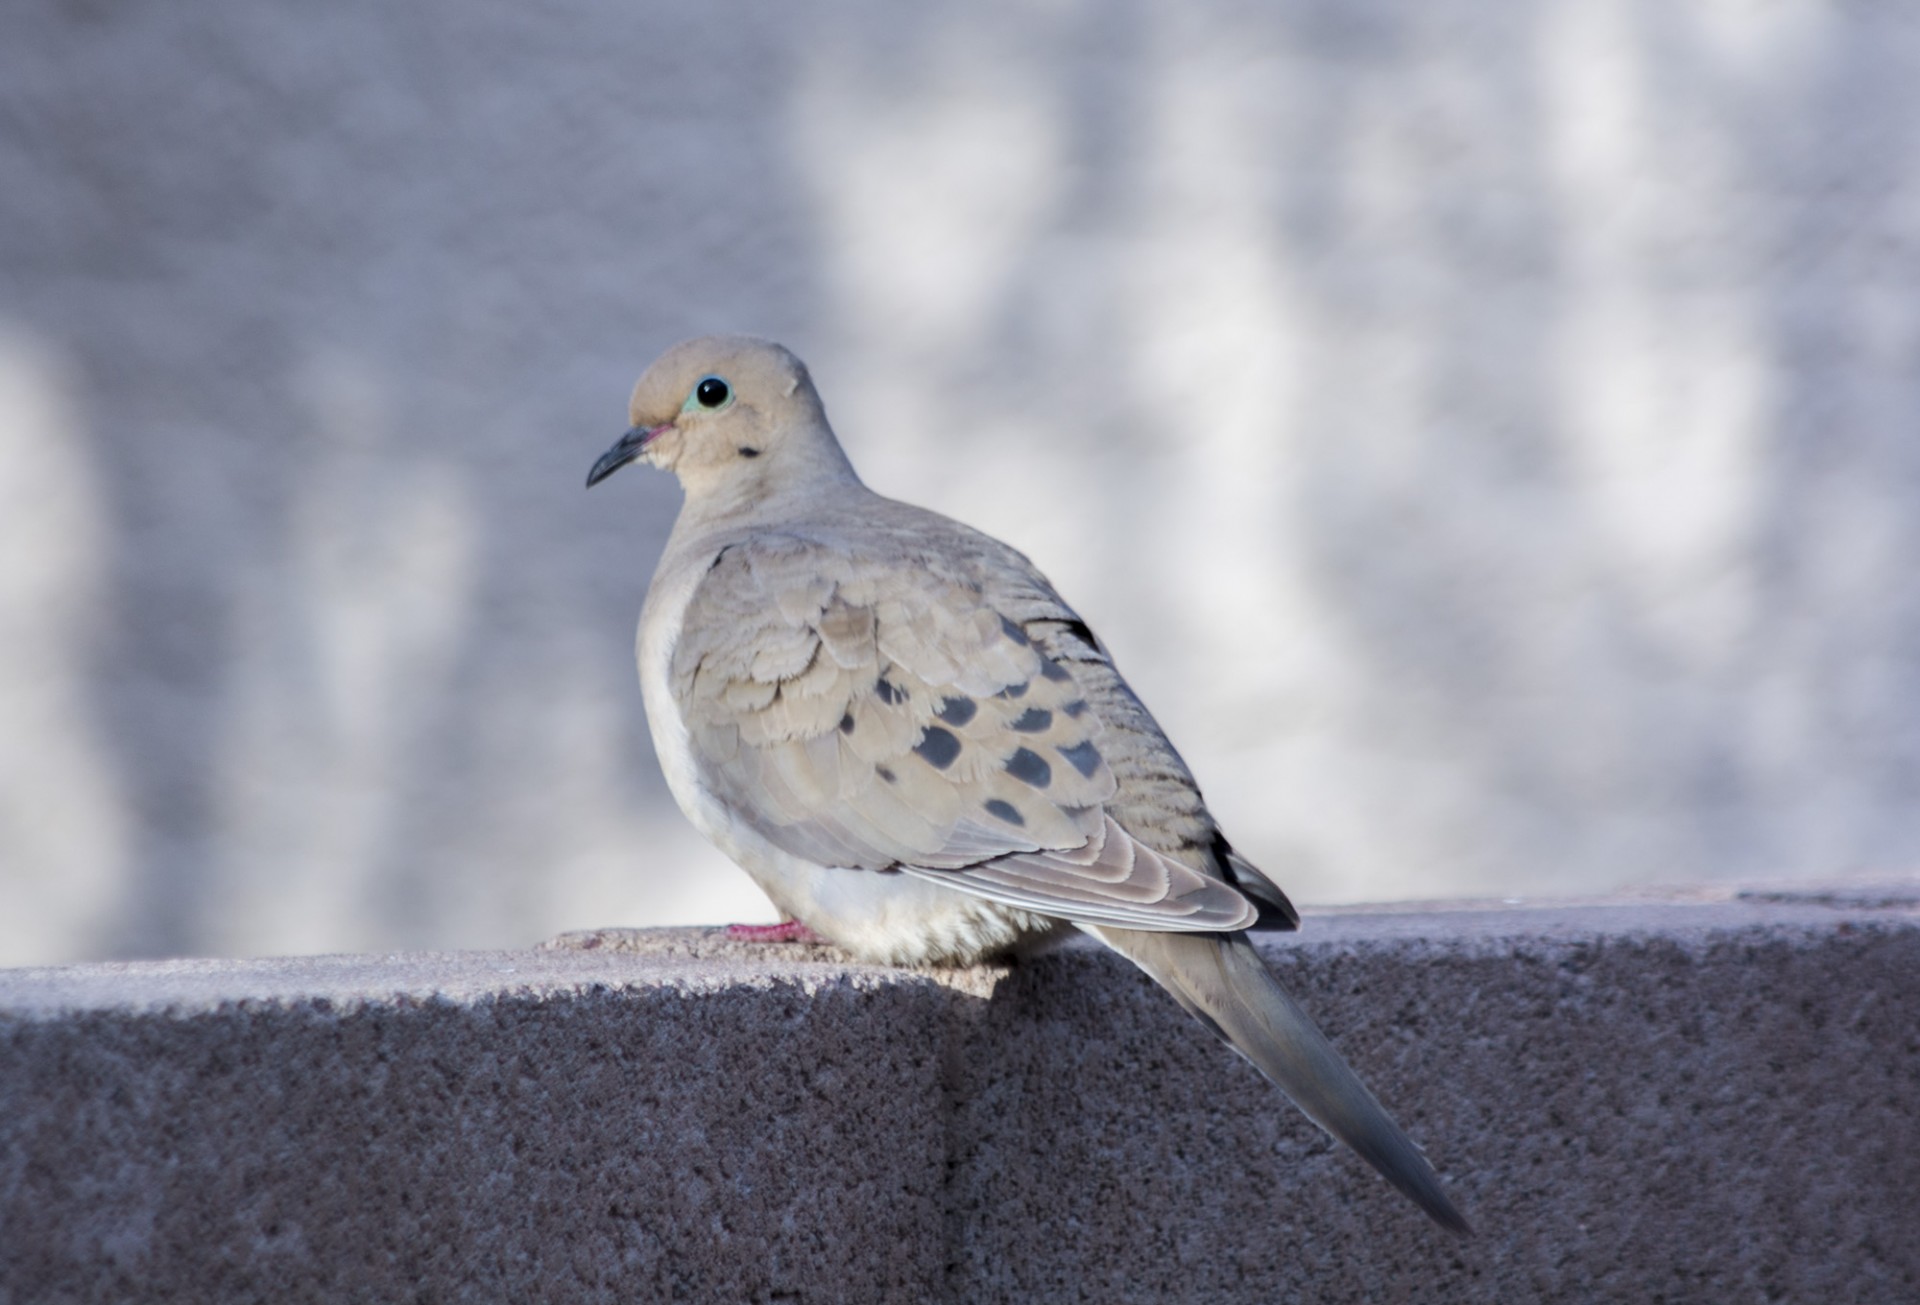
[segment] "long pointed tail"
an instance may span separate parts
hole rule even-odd
[[[1471,1235],[1470,1224],[1447,1197],[1433,1168],[1274,976],[1244,935],[1158,932],[1082,926],[1100,940],[1142,968],[1194,1014],[1251,1061],[1319,1125],[1358,1154],[1442,1226],[1460,1235]]]

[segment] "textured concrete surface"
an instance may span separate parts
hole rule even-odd
[[[1013,968],[938,975],[852,966],[809,948],[742,949],[704,932],[589,934],[587,949],[268,961],[142,963],[0,973],[0,1301],[498,1300],[985,1301],[1913,1301],[1920,1285],[1920,894],[1911,883],[1835,897],[1773,889],[1744,900],[1323,914],[1269,953],[1348,1055],[1427,1147],[1482,1231],[1468,1244],[1441,1235],[1115,958],[1082,945]]]
[[[642,362],[675,337],[719,327],[780,335],[810,358],[849,450],[874,483],[1000,533],[1035,557],[1099,630],[1190,760],[1236,843],[1306,901],[1590,891],[1621,883],[1920,866],[1912,777],[1920,767],[1920,439],[1920,25],[1911,2],[1624,4],[1611,0],[1198,0],[1176,5],[737,0],[347,0],[321,5],[8,0],[0,74],[0,965],[119,957],[503,946],[573,926],[770,918],[753,889],[681,826],[650,757],[630,660],[631,622],[676,499],[669,482],[637,474],[582,494]],[[1060,505],[1060,481],[1101,491]]]

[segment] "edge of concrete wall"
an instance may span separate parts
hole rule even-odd
[[[1284,978],[1435,1160],[1482,1235],[1455,1243],[1325,1138],[1123,961],[1084,943],[1011,967],[936,973],[854,965],[821,948],[737,946],[711,930],[600,931],[533,951],[85,965],[0,974],[0,1302],[193,1299],[616,1300],[1915,1300],[1920,1291],[1920,900],[1919,881],[1650,902],[1367,909],[1312,914],[1303,933],[1262,944]]]

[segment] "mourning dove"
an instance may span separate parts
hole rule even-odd
[[[1023,554],[956,521],[869,491],[842,452],[805,365],[781,346],[745,337],[711,337],[678,344],[645,371],[630,399],[631,429],[592,466],[589,487],[636,460],[674,472],[686,496],[641,612],[636,656],[652,735],[670,789],[691,822],[753,878],[786,916],[861,958],[880,963],[967,963],[1032,949],[1078,927],[1129,959],[1446,1229],[1470,1231],[1426,1160],[1261,961],[1245,931],[1296,928],[1299,917],[1283,892],[1232,847],[1207,810],[1193,776],[1089,628]]]

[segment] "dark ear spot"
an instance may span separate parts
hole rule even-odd
[[[761,450],[755,447],[743,445],[738,447],[738,453],[745,458],[754,458],[760,455]]]

